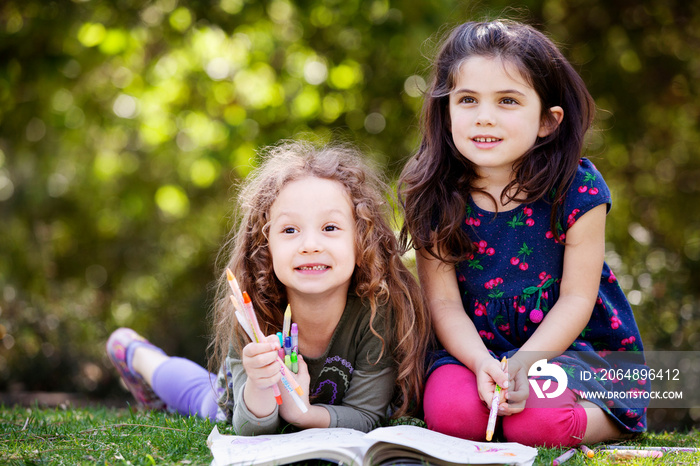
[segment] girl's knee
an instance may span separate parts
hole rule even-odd
[[[601,408],[589,401],[580,401],[579,404],[586,413],[587,423],[586,432],[583,443],[595,443],[618,439],[622,437],[622,432],[620,428],[610,415],[609,415]]]
[[[476,380],[472,372],[462,366],[454,365],[446,365],[435,370],[427,380],[424,396],[424,406],[425,420],[428,428],[452,436],[474,440],[485,440],[485,429],[488,417],[488,411],[479,397],[476,387]]]
[[[439,405],[425,406],[425,421],[428,428],[441,433],[452,436],[477,441],[485,441],[485,432],[488,416],[479,415],[480,411],[482,407],[479,399],[479,405],[463,399],[451,400],[444,399]]]
[[[569,408],[527,408],[520,413],[503,419],[503,432],[507,441],[520,443],[530,446],[559,447],[571,447],[579,445],[582,441],[586,432],[587,418],[585,410],[577,404]]]

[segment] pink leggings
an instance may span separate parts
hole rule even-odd
[[[454,364],[448,364],[438,368],[429,377],[426,383],[424,398],[425,420],[429,429],[450,435],[476,441],[484,441],[489,414],[489,408],[478,396],[476,377],[468,368]],[[577,403],[577,395],[568,389],[556,399],[556,406],[554,399],[540,399],[531,391],[524,410],[517,414],[509,416],[500,416],[497,423],[497,432],[502,425],[502,433],[506,440],[532,446],[575,446],[580,444],[586,429],[587,419],[585,409]],[[557,386],[553,381],[547,392],[552,392]]]

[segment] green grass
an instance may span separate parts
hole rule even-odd
[[[129,465],[209,465],[213,459],[205,442],[214,425],[207,420],[155,412],[141,412],[100,407],[84,408],[66,407],[50,408],[11,406],[0,406],[0,464],[25,465],[84,464]],[[677,446],[700,447],[700,431],[693,430],[687,433],[651,433],[645,434],[625,444],[640,446]],[[681,453],[666,455],[662,460],[642,459],[623,463],[637,465],[653,465],[666,464],[691,465],[700,463],[700,454]],[[567,462],[566,466],[592,466],[612,463],[600,452],[592,459],[584,458],[580,452]],[[565,450],[540,448],[535,465],[548,465]],[[219,430],[223,433],[231,433],[229,427],[219,423]]]
[[[45,464],[123,464],[142,465],[165,464],[209,464],[213,460],[205,440],[214,426],[207,420],[186,417],[159,412],[136,412],[125,409],[95,408],[59,408],[45,409],[21,407],[0,407],[0,464],[32,465]]]

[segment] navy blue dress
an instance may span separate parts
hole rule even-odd
[[[601,175],[589,160],[583,158],[565,200],[555,232],[550,227],[551,203],[542,200],[497,214],[480,209],[470,198],[463,227],[479,250],[455,267],[464,308],[474,323],[485,345],[496,358],[511,357],[535,331],[557,300],[563,268],[564,246],[554,240],[555,233],[565,240],[567,230],[584,214],[598,205],[611,203],[610,192]],[[646,431],[646,407],[649,401],[642,395],[649,391],[650,383],[646,378],[642,342],[630,305],[606,262],[602,271],[597,302],[588,325],[563,355],[547,362],[562,366],[568,377],[568,387],[580,396],[582,392],[596,392],[600,398],[591,400],[617,420],[621,427],[631,432]],[[444,364],[460,363],[443,349],[435,353],[430,371]]]

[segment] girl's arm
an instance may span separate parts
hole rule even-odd
[[[267,337],[267,341],[263,341],[259,343],[251,342],[242,349],[242,364],[245,370],[247,377],[243,394],[243,400],[251,413],[260,418],[268,416],[276,411],[277,405],[271,387],[281,379],[280,368],[277,358],[277,351],[279,347],[279,339],[273,335]]]
[[[279,408],[280,416],[287,422],[301,429],[314,428],[328,428],[331,423],[328,411],[317,405],[310,404],[309,395],[310,378],[307,364],[304,360],[303,356],[299,353],[298,358],[298,373],[289,375],[295,378],[304,392],[302,399],[307,408],[307,413],[302,413],[294,402],[291,396],[284,387],[282,383],[278,384],[284,401]]]
[[[244,392],[247,385],[247,376],[241,360],[237,358],[229,357],[223,372],[226,374],[226,382],[232,384],[227,388],[228,394],[232,399],[230,406],[232,410],[231,417],[232,426],[237,435],[249,436],[254,435],[271,434],[276,432],[280,424],[280,418],[278,410],[274,409],[269,415],[261,417],[256,415],[249,410],[244,400],[245,397]]]
[[[440,342],[447,351],[461,362],[476,375],[481,400],[488,401],[495,387],[493,382],[507,385],[505,373],[501,370],[499,362],[489,353],[473,323],[466,313],[461,299],[454,267],[447,264],[435,258],[423,250],[418,250],[416,257],[419,279],[430,311],[434,329]]]
[[[559,298],[535,332],[521,348],[516,356],[527,368],[538,359],[555,357],[566,351],[587,325],[591,317],[598,294],[604,259],[605,245],[605,228],[606,204],[601,204],[580,217],[572,227],[567,231],[562,278]]]
[[[376,426],[385,416],[395,390],[396,370],[392,354],[392,341],[386,327],[391,324],[389,309],[377,309],[377,314],[371,324],[371,307],[353,294],[348,296],[344,316],[337,325],[332,342],[325,352],[325,356],[312,360],[312,373],[321,378],[314,381],[313,385],[324,390],[309,407],[308,412],[303,414],[285,401],[280,408],[280,414],[283,419],[301,428],[320,427],[345,427],[367,432]],[[299,355],[299,372],[295,376],[306,395],[305,400],[308,407],[311,381],[309,366],[304,358]],[[336,383],[338,389],[333,397],[325,391]],[[385,347],[372,330],[385,337]],[[339,358],[342,362],[340,367],[335,365]]]
[[[224,372],[229,394],[233,399],[232,425],[237,435],[257,435],[274,433],[278,427],[280,422],[279,411],[270,386],[280,380],[279,367],[276,358],[279,345],[277,336],[269,336],[266,341],[259,343],[250,343],[244,347],[240,357],[236,354],[230,353],[225,362]]]
[[[305,414],[301,414],[289,401],[289,407],[286,400],[280,408],[281,415],[287,421],[302,429],[315,427],[332,428],[339,427],[350,428],[369,433],[385,415],[393,394],[396,377],[395,371],[390,367],[374,371],[354,370],[349,387],[341,404],[336,405],[320,404],[309,405],[309,411]],[[308,368],[301,357],[299,363],[299,374],[308,374]]]

